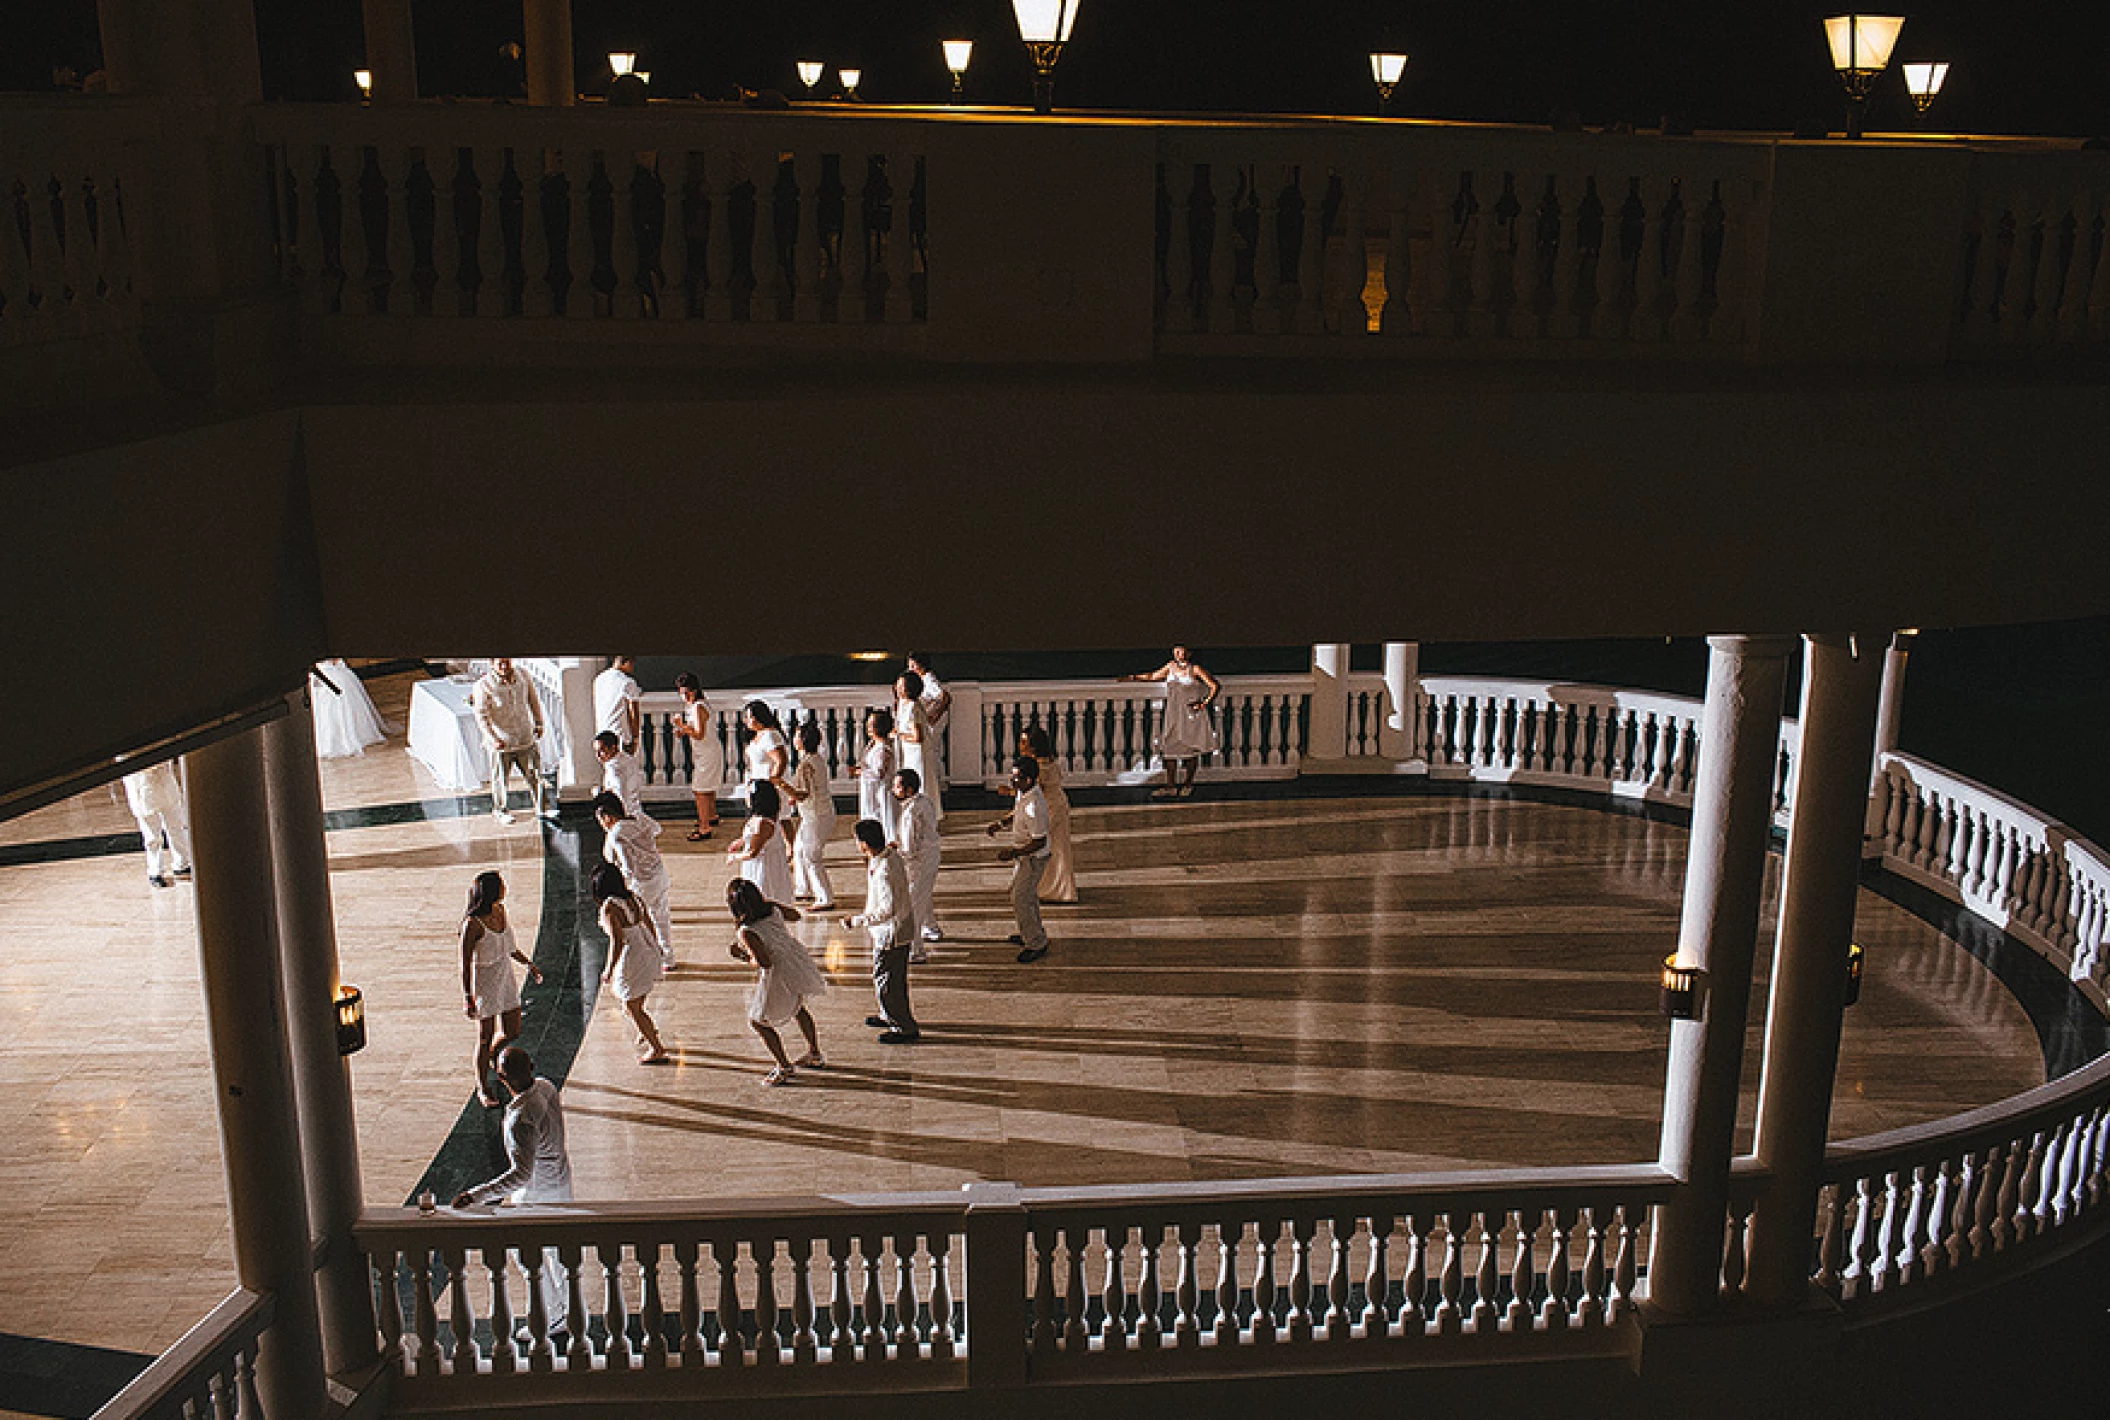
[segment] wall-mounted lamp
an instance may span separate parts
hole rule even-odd
[[[807,91],[806,95],[809,100],[814,97],[814,92],[824,76],[826,67],[823,62],[811,60],[799,60],[795,66],[798,79]]]
[[[349,985],[340,985],[335,1002],[337,1046],[340,1056],[349,1056],[364,1048],[366,1041],[366,1029],[362,994],[357,988]]]
[[[858,101],[857,89],[861,79],[861,67],[839,67],[837,72],[843,87],[846,101]]]
[[[621,51],[612,51],[607,54],[608,64],[613,76],[618,78],[634,73],[637,55],[633,52]]]
[[[962,101],[964,76],[971,60],[973,41],[962,39],[941,40],[941,45],[946,66],[951,76],[951,102],[957,104]]]
[[[1950,66],[1947,62],[1904,63],[1901,67],[1907,89],[1920,113],[1924,113],[1929,109],[1943,86]]]
[[[1864,950],[1858,943],[1849,945],[1846,960],[1846,976],[1845,989],[1842,1002],[1843,1006],[1850,1007],[1857,1003],[1861,989],[1865,955]]]
[[[1864,113],[1874,79],[1886,68],[1904,21],[1904,17],[1850,14],[1827,18],[1823,21],[1834,67],[1847,91],[1849,104],[1846,137],[1860,138]]]
[[[361,68],[353,71],[353,77],[363,100],[370,100],[372,87],[372,72],[368,69]]]
[[[1700,989],[1703,974],[1699,968],[1680,964],[1675,953],[1665,958],[1661,979],[1660,1009],[1663,1015],[1671,1020],[1693,1020],[1698,1018]]]
[[[1021,38],[1025,43],[1035,69],[1034,108],[1036,113],[1047,114],[1052,111],[1053,75],[1064,45],[1069,41],[1077,13],[1079,0],[1013,0],[1013,7]]]
[[[1373,78],[1378,90],[1380,99],[1379,116],[1388,115],[1394,91],[1402,76],[1409,57],[1403,53],[1372,51],[1369,56]]]

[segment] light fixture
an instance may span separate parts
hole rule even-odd
[[[1865,955],[1864,950],[1858,943],[1849,945],[1846,962],[1846,980],[1842,1006],[1851,1007],[1857,1003],[1861,988]]]
[[[854,661],[863,662],[877,662],[889,659],[890,653],[883,650],[867,650],[848,653],[848,658]]]
[[[837,72],[844,90],[845,98],[850,101],[858,101],[857,89],[861,79],[861,69],[856,67],[839,67]]]
[[[649,71],[639,70],[633,70],[633,76],[643,83],[648,85],[651,76]]]
[[[613,75],[619,78],[634,73],[637,55],[633,52],[621,51],[612,51],[607,54],[607,60]]]
[[[813,98],[815,90],[825,73],[825,65],[822,61],[808,60],[796,61],[796,71],[799,80],[806,90],[808,99]]]
[[[1873,82],[1886,67],[1905,18],[1896,16],[1847,14],[1823,20],[1832,61],[1849,95],[1847,138],[1858,138],[1861,134],[1863,116]]]
[[[1393,93],[1402,76],[1409,57],[1404,53],[1373,51],[1369,56],[1373,78],[1377,86],[1380,98],[1380,116],[1388,114]]]
[[[368,69],[361,68],[353,71],[353,76],[355,83],[359,89],[363,100],[370,100],[372,96],[372,72]]]
[[[340,984],[336,998],[336,1042],[340,1056],[349,1056],[364,1048],[366,1041],[366,1030],[362,995],[358,988]]]
[[[951,102],[956,104],[962,101],[964,76],[971,60],[973,41],[962,39],[940,41],[946,66],[950,73],[952,86]]]
[[[1035,69],[1034,106],[1036,113],[1047,114],[1052,111],[1053,75],[1063,46],[1070,38],[1080,0],[1012,0],[1019,31]]]
[[[1665,958],[1661,979],[1660,1010],[1665,1017],[1675,1020],[1697,1020],[1702,972],[1698,968],[1680,964],[1675,953]]]
[[[1950,66],[1947,62],[1918,62],[1901,65],[1907,90],[1913,99],[1918,110],[1923,113],[1928,110],[1943,86]]]

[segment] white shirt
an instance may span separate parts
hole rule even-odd
[[[630,711],[632,705],[640,705],[642,692],[638,684],[630,675],[612,665],[597,675],[593,683],[596,731],[613,731],[623,745],[633,744],[639,731],[632,725]]]
[[[640,815],[644,776],[638,756],[619,749],[614,755],[603,763],[602,788],[620,797],[626,813],[634,818]]]
[[[605,835],[604,856],[618,867],[632,892],[642,892],[665,878],[665,865],[655,842],[661,831],[655,820],[635,814],[620,821]]]
[[[890,844],[886,850],[868,860],[868,885],[864,911],[851,919],[853,926],[862,926],[870,930],[874,951],[882,951],[906,943],[902,938],[913,923],[913,907],[906,868],[897,849]]]
[[[564,1120],[557,1089],[548,1079],[537,1078],[527,1090],[514,1097],[506,1108],[501,1131],[510,1166],[506,1172],[468,1190],[472,1202],[486,1202],[519,1192],[521,1203],[571,1202],[572,1182],[566,1149]]]
[[[939,702],[946,692],[941,682],[934,676],[926,673],[922,676],[923,688],[920,698],[930,725],[934,731],[942,731],[949,721],[950,707],[949,702],[940,710]]]
[[[527,676],[516,668],[510,680],[501,679],[495,667],[478,680],[472,692],[472,706],[476,720],[487,742],[492,748],[515,751],[532,747],[542,736],[542,721],[538,698]]]
[[[1036,839],[1042,841],[1039,851],[1024,856],[1042,858],[1049,856],[1050,851],[1047,841],[1049,833],[1049,813],[1044,793],[1036,784],[1019,795],[1012,819],[1012,840],[1014,848],[1023,850]]]
[[[122,777],[129,808],[136,818],[148,818],[158,814],[177,814],[183,803],[182,790],[173,761],[164,761]]]
[[[835,816],[827,762],[819,753],[807,754],[800,760],[789,782],[807,797],[798,800],[799,817],[810,823],[826,821],[832,824]]]
[[[940,851],[939,823],[936,806],[926,793],[919,793],[897,802],[898,824],[897,845],[901,854],[909,863],[920,864],[936,860]]]

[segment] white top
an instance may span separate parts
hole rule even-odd
[[[1038,851],[1027,856],[1039,858],[1048,856],[1050,851],[1047,841],[1050,830],[1049,810],[1044,792],[1036,784],[1018,796],[1012,819],[1012,840],[1014,848],[1023,849],[1037,838],[1042,841]]]
[[[644,774],[638,756],[618,749],[615,755],[602,764],[602,786],[604,790],[615,793],[622,801],[626,814],[635,817],[640,816]]]
[[[527,675],[516,668],[510,680],[501,679],[495,667],[478,680],[472,693],[473,712],[487,743],[495,749],[518,750],[533,746],[541,737],[543,728],[539,700]]]
[[[864,778],[870,782],[876,782],[888,791],[897,764],[892,740],[886,739],[874,739],[867,742],[861,758]]]
[[[905,753],[919,752],[933,743],[931,723],[922,700],[897,699],[894,705],[895,733]],[[915,731],[913,737],[906,733],[911,730]]]
[[[874,950],[885,950],[895,945],[898,938],[913,923],[913,907],[906,867],[897,849],[891,846],[868,861],[868,885],[864,911],[851,919],[851,925],[865,927],[871,932]]]
[[[898,822],[897,845],[903,857],[912,863],[936,858],[940,850],[939,822],[936,805],[927,794],[920,792],[898,803]]]
[[[182,808],[183,793],[173,761],[166,760],[122,777],[129,808],[136,818],[144,818],[159,814],[175,814]]]
[[[806,797],[798,801],[799,818],[810,823],[832,822],[836,816],[830,785],[827,760],[818,753],[805,755],[799,762],[789,782]]]
[[[785,739],[779,731],[766,728],[756,733],[749,741],[744,752],[747,770],[746,781],[768,780],[773,772],[769,761],[771,752],[781,750],[785,752],[788,766],[789,751]]]
[[[548,1079],[537,1078],[527,1090],[514,1097],[506,1107],[501,1130],[510,1166],[506,1172],[468,1190],[471,1201],[479,1204],[518,1193],[520,1203],[571,1202],[572,1182],[566,1149],[564,1120],[557,1089]]]
[[[627,707],[641,701],[642,693],[636,679],[611,665],[596,676],[593,685],[596,731],[612,731],[626,745],[635,739]]]
[[[938,702],[945,693],[945,688],[935,675],[923,674],[923,688],[920,698],[929,724],[935,730],[942,731],[949,721],[950,704],[938,709]]]
[[[663,878],[665,874],[664,862],[655,842],[661,831],[656,821],[646,816],[634,815],[619,821],[606,835],[604,856],[618,867],[633,892],[643,891],[645,886]]]

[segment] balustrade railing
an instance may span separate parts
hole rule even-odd
[[[1701,703],[1687,698],[1580,684],[1553,684],[1500,679],[1473,680],[1433,677],[1421,681],[1421,752],[1432,776],[1601,790],[1617,796],[1653,799],[1689,806],[1698,761]]]
[[[1980,354],[2110,343],[2110,260],[2105,260],[2110,218],[2110,155],[2024,152],[1980,152],[1973,155],[1973,190],[1963,234],[1964,264],[1954,325],[1954,347],[1962,353]]]
[[[120,330],[137,322],[136,255],[137,216],[127,203],[137,187],[148,124],[140,110],[81,101],[33,105],[11,100],[0,107],[0,345],[36,343]]]
[[[272,1322],[273,1306],[270,1297],[240,1289],[227,1298],[114,1397],[93,1414],[96,1420],[267,1420],[256,1389],[255,1370],[260,1337]]]

